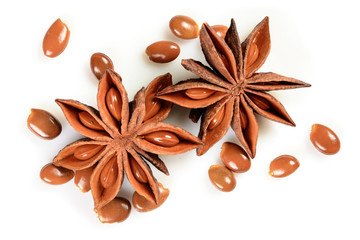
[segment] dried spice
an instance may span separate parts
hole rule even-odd
[[[201,144],[200,140],[181,128],[161,122],[168,116],[172,104],[158,99],[154,99],[156,92],[171,84],[171,75],[167,74],[160,76],[152,81],[146,89],[142,88],[134,97],[134,101],[129,104],[127,93],[121,81],[121,77],[114,71],[107,69],[100,81],[97,97],[98,110],[74,100],[56,100],[70,125],[77,131],[87,137],[74,142],[70,144],[60,151],[53,161],[55,165],[78,171],[97,164],[91,176],[90,182],[95,208],[97,212],[114,199],[118,193],[123,181],[125,173],[130,183],[136,192],[155,203],[159,202],[159,185],[146,161],[152,164],[163,173],[168,174],[167,168],[157,154],[166,154],[173,155],[182,153],[195,148]],[[161,137],[164,132],[171,134],[179,140],[169,145],[151,140],[157,137],[157,132]],[[145,101],[151,103],[146,105]]]
[[[199,62],[192,59],[181,60],[184,68],[196,74],[201,79],[189,79],[168,87],[157,94],[159,98],[191,109],[190,118],[196,122],[201,116],[201,125],[199,137],[205,144],[197,149],[197,155],[202,155],[225,135],[231,125],[242,145],[252,158],[255,158],[258,133],[258,124],[255,117],[255,112],[268,119],[292,126],[295,124],[281,103],[276,98],[263,91],[290,89],[310,86],[311,85],[299,80],[279,75],[271,72],[255,73],[264,63],[270,51],[270,39],[268,17],[265,17],[253,30],[244,42],[240,42],[235,23],[233,19],[224,39],[220,37],[208,24],[204,23],[200,32],[200,43],[207,62],[211,67],[206,66]]]

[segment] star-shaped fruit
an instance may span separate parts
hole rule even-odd
[[[74,100],[56,100],[70,125],[78,132],[86,137],[70,144],[60,151],[53,161],[55,165],[78,171],[92,167],[96,165],[91,175],[90,184],[96,212],[115,198],[121,187],[125,173],[130,183],[137,193],[156,204],[159,200],[159,185],[150,168],[147,161],[164,173],[168,174],[167,168],[157,154],[165,154],[172,155],[179,154],[198,147],[201,143],[198,138],[178,127],[162,122],[168,115],[172,104],[155,98],[156,92],[171,84],[171,75],[167,74],[160,76],[152,81],[146,89],[142,88],[135,96],[133,101],[129,104],[127,93],[118,74],[108,68],[99,82],[97,98],[98,110]]]
[[[205,143],[197,149],[197,154],[202,155],[225,135],[231,125],[241,143],[251,157],[255,158],[258,133],[258,125],[254,112],[271,120],[294,126],[295,124],[283,106],[277,99],[264,91],[309,87],[309,84],[296,79],[283,76],[271,72],[255,73],[264,63],[270,51],[270,45],[269,20],[266,16],[253,30],[244,42],[240,42],[235,23],[233,19],[224,39],[217,35],[215,31],[208,24],[204,23],[200,32],[200,41],[203,53],[210,67],[192,59],[181,60],[184,68],[196,74],[201,79],[193,79],[182,81],[177,84],[168,87],[158,93],[158,98],[192,109],[190,117],[196,121],[201,117],[201,127],[198,137]]]

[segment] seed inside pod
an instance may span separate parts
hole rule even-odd
[[[65,49],[67,45],[69,40],[70,32],[66,24],[65,24],[59,19],[57,19],[50,27],[47,32],[43,40],[43,45],[42,45],[45,56],[53,58],[61,54]]]
[[[336,154],[340,149],[341,143],[340,145],[340,140],[333,130],[323,125],[319,124],[313,124],[312,127],[310,135],[310,139],[315,148],[322,153],[328,155]]]
[[[259,55],[259,50],[256,44],[255,43],[251,43],[249,46],[247,58],[247,67],[249,67],[258,59]]]
[[[93,54],[90,59],[90,66],[91,70],[97,78],[97,79],[101,79],[102,76],[107,68],[112,69],[113,71],[114,67],[113,64],[110,58],[106,55],[98,52]]]
[[[299,161],[294,157],[290,155],[281,155],[273,160],[270,164],[269,170],[270,168],[269,174],[270,176],[278,178],[285,177],[293,173],[300,165]]]
[[[118,121],[120,121],[121,117],[122,104],[122,100],[119,92],[114,88],[110,88],[106,95],[106,104],[109,111],[114,118]]]
[[[78,115],[80,122],[85,126],[91,129],[96,130],[104,130],[104,128],[96,121],[94,117],[89,114],[88,112],[82,111],[81,110]]]
[[[169,41],[158,41],[148,46],[145,51],[151,61],[158,63],[167,63],[172,61],[176,59],[180,53],[180,47],[176,43]]]
[[[180,141],[178,137],[173,133],[166,131],[156,131],[158,132],[153,132],[148,134],[144,136],[144,139],[154,144],[165,147],[171,147],[177,145]]]
[[[56,119],[53,115],[46,111],[41,109],[31,109],[31,112],[29,116],[28,115],[27,124],[28,128],[35,134],[42,138],[47,139],[52,139],[56,137],[61,133],[62,129],[60,122]]]
[[[266,110],[270,109],[271,106],[270,105],[268,101],[264,98],[260,96],[253,94],[248,93],[248,95],[251,100],[255,105],[264,110]]]
[[[156,204],[153,202],[148,200],[143,196],[134,191],[134,193],[132,197],[132,203],[135,209],[139,212],[147,212],[155,209],[161,206],[166,200],[169,195],[170,192],[169,189],[164,188],[162,184],[160,183],[158,183],[159,187],[159,200],[157,204]]]
[[[129,156],[129,160],[131,169],[133,174],[136,179],[137,180],[142,183],[147,183],[148,180],[146,175],[144,171],[143,171],[141,167],[135,159],[131,156]]]
[[[228,27],[224,25],[213,25],[212,28],[216,33],[218,36],[224,39],[228,30]]]
[[[74,157],[80,160],[85,160],[89,159],[94,156],[104,148],[105,147],[101,145],[87,144],[83,144],[85,145],[78,146],[74,151]]]
[[[195,20],[187,16],[181,15],[177,15],[172,18],[169,23],[170,30],[178,37],[184,39],[193,39],[198,37],[199,33],[199,29],[198,25],[195,21]]]
[[[78,187],[80,191],[84,193],[88,192],[91,188],[90,183],[90,179],[94,169],[95,169],[95,165],[92,166],[81,170],[77,170],[75,173],[74,184]]]
[[[220,109],[214,116],[210,122],[210,123],[208,127],[210,130],[213,129],[219,125],[222,121],[224,117],[225,112],[225,108],[224,106],[220,108]]]
[[[204,99],[210,96],[215,93],[215,90],[212,90],[204,88],[192,88],[187,90],[186,89],[185,93],[188,97],[193,99],[195,100],[199,100]]]
[[[71,170],[61,167],[56,166],[51,163],[48,163],[41,169],[40,174],[40,178],[45,182],[49,184],[56,185],[58,185],[63,184],[71,180],[74,176],[74,172]]]
[[[209,167],[208,173],[210,180],[216,188],[220,190],[225,192],[229,192],[233,190],[235,188],[236,184],[236,180],[234,175],[229,169],[222,165],[213,165]]]
[[[100,180],[101,184],[104,188],[108,188],[114,185],[116,181],[118,174],[118,169],[117,160],[116,156],[113,156],[106,164],[102,170],[100,174]]]
[[[127,219],[129,215],[131,210],[131,206],[130,202],[126,199],[121,197],[117,197],[111,201],[103,207],[97,211],[98,216],[99,220],[103,223],[110,223],[121,222]]]
[[[145,108],[146,113],[144,118],[144,122],[145,121],[151,118],[156,115],[159,111],[161,107],[161,103],[155,98],[156,93],[153,93],[148,95],[145,100]]]
[[[245,172],[249,170],[251,166],[251,162],[249,157],[243,148],[236,144],[229,142],[224,142],[221,150],[220,157],[225,166],[229,169],[234,172],[241,173]]]

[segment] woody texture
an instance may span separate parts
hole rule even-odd
[[[215,31],[205,22],[200,31],[200,44],[208,66],[192,59],[182,60],[182,64],[185,69],[197,75],[200,78],[185,80],[167,87],[157,94],[158,98],[192,109],[189,117],[196,123],[201,117],[201,124],[199,135],[204,144],[197,149],[197,154],[202,155],[223,137],[231,126],[240,142],[251,157],[254,158],[256,154],[256,146],[258,135],[258,125],[255,113],[271,120],[292,126],[296,125],[280,102],[265,91],[310,87],[310,85],[302,81],[270,72],[256,72],[264,63],[270,51],[271,46],[268,17],[265,17],[251,32],[244,42],[240,42],[235,22],[233,19],[224,39],[217,35]]]
[[[168,171],[164,163],[156,154],[176,155],[191,150],[201,145],[201,141],[196,137],[178,127],[162,122],[169,114],[172,104],[155,98],[155,94],[167,86],[171,85],[171,74],[166,74],[155,78],[146,89],[142,88],[135,96],[133,101],[129,103],[127,93],[118,74],[108,68],[100,80],[98,89],[97,100],[98,110],[74,100],[67,100],[57,99],[56,101],[61,108],[69,124],[77,131],[86,137],[70,144],[60,151],[53,160],[53,164],[76,171],[94,167],[90,180],[91,190],[94,201],[94,208],[96,212],[115,198],[121,188],[125,175],[136,192],[155,204],[159,202],[159,185],[148,163],[150,163],[159,170],[168,175]]]

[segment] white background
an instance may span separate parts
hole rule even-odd
[[[1,163],[0,182],[1,192],[0,239],[73,239],[77,237],[84,239],[180,239],[188,238],[215,239],[325,239],[359,239],[360,207],[359,185],[360,181],[359,140],[359,67],[359,9],[354,1],[298,1],[294,4],[290,1],[193,1],[148,1],[144,3],[125,1],[1,1],[0,6],[1,116]],[[194,76],[179,65],[182,58],[193,58],[204,62],[198,40],[181,40],[172,35],[167,22],[176,14],[190,15],[199,23],[220,24],[229,25],[231,17],[235,19],[242,40],[265,15],[269,16],[272,47],[269,57],[260,71],[269,71],[299,79],[312,84],[311,88],[272,92],[283,104],[297,125],[294,129],[259,117],[259,134],[256,158],[252,160],[252,168],[246,173],[236,175],[237,187],[230,193],[220,192],[211,185],[207,173],[209,166],[220,163],[219,155],[221,144],[225,141],[238,142],[232,130],[205,155],[197,157],[194,151],[176,156],[161,156],[170,170],[170,176],[165,176],[155,169],[154,174],[172,193],[160,209],[146,213],[139,213],[133,209],[129,218],[121,224],[101,224],[94,213],[91,193],[82,194],[72,182],[59,186],[47,185],[39,179],[39,170],[54,157],[61,148],[80,137],[68,124],[54,99],[59,98],[72,98],[96,107],[97,80],[90,71],[89,59],[94,52],[103,52],[111,58],[131,99],[140,87],[145,86],[158,75],[171,72],[174,82]],[[27,129],[26,120],[31,108],[42,108],[54,114],[63,125],[63,133],[52,141],[41,140]],[[42,54],[42,39],[48,28],[58,17],[69,26],[71,34],[68,46],[58,58],[50,59]],[[341,139],[342,147],[338,154],[331,156],[322,155],[310,144],[309,135],[312,123],[322,123],[332,128]],[[143,51],[148,45],[159,40],[177,41],[181,48],[180,56],[172,63],[161,65],[150,62]],[[267,174],[270,161],[281,154],[291,154],[298,158],[301,166],[294,174],[282,179],[273,179]],[[175,106],[167,122],[180,126],[196,135],[199,127],[187,118],[188,110]],[[130,199],[133,190],[125,180],[121,194]]]

